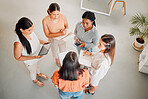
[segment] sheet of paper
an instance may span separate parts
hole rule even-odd
[[[58,54],[59,60],[62,67],[63,64],[63,60],[68,52],[72,51],[72,50],[64,52]],[[73,52],[74,52],[75,51],[73,51]]]
[[[70,33],[70,34],[66,36],[61,40],[66,41],[67,41],[73,38],[74,38],[74,33]]]
[[[65,55],[69,52],[61,52],[63,53],[59,53],[58,55],[61,66],[63,65],[63,60],[65,57]]]
[[[82,50],[80,51],[79,62],[80,64],[88,67],[91,67],[91,62],[92,56],[84,55],[83,54],[84,51]]]
[[[62,36],[57,37],[53,38],[57,40],[62,40],[67,41],[73,37],[74,37],[74,33],[68,32],[68,33]]]

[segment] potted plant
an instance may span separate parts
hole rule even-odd
[[[137,37],[134,43],[133,42],[133,46],[135,49],[141,51],[139,50],[143,50],[146,37],[147,39],[148,37],[148,18],[144,15],[140,13],[138,14],[137,14],[133,16],[132,17],[129,21],[130,22],[136,26],[132,27],[131,27],[129,31],[131,36],[136,35]]]

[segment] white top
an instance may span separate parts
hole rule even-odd
[[[39,52],[41,45],[39,41],[39,40],[34,32],[33,32],[29,35],[31,38],[31,40],[28,40],[31,46],[32,53],[30,54],[31,55],[27,54],[27,50],[23,47],[22,55],[25,56],[37,56]],[[27,65],[31,65],[39,61],[41,59],[33,59],[31,60],[27,60],[23,62]],[[17,36],[17,40],[16,38],[15,42],[18,42],[22,44]]]
[[[98,52],[94,54],[92,58],[92,66],[90,70],[91,75],[95,77],[96,75],[97,77],[97,78],[101,80],[107,73],[110,67],[111,61],[110,56],[109,58],[109,54],[105,54],[105,55],[104,57],[104,53],[100,52]]]

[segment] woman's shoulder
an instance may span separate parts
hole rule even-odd
[[[60,18],[62,18],[65,22],[67,20],[66,16],[64,14],[60,14]]]
[[[58,77],[60,76],[59,71],[60,70],[56,70],[53,74],[53,76]]]
[[[98,32],[97,28],[93,25],[92,32],[93,30],[93,33],[97,35],[98,33]]]
[[[14,47],[17,48],[22,48],[23,47],[21,43],[22,42],[16,41],[14,43]]]
[[[102,63],[105,59],[104,53],[100,52],[96,52],[94,55],[96,59],[97,59],[101,62],[102,60]]]
[[[48,21],[49,19],[50,21],[50,19],[49,15],[48,15],[44,17],[42,21],[44,23]]]
[[[110,58],[108,53],[105,53],[105,54],[101,52],[99,52],[100,58],[99,58],[101,63],[104,64],[104,63],[108,63],[109,62],[110,64]]]
[[[59,72],[58,74],[59,70],[56,70],[54,73],[54,74],[59,75]]]

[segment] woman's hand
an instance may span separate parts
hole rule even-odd
[[[40,44],[51,43],[48,41],[38,40],[40,41]]]
[[[58,88],[58,85],[55,85],[56,88]]]
[[[63,32],[65,34],[67,34],[67,29],[64,29]]]
[[[67,29],[62,29],[64,30],[59,30],[59,34],[60,33],[63,35],[67,34]]]
[[[84,42],[80,42],[81,45],[78,47],[84,47],[85,45],[85,43]]]
[[[35,59],[39,59],[43,57],[44,56],[34,56]]]
[[[92,55],[92,53],[86,50],[82,53],[85,55],[90,55],[88,56]]]
[[[75,42],[76,43],[80,40],[78,39],[76,39]]]

